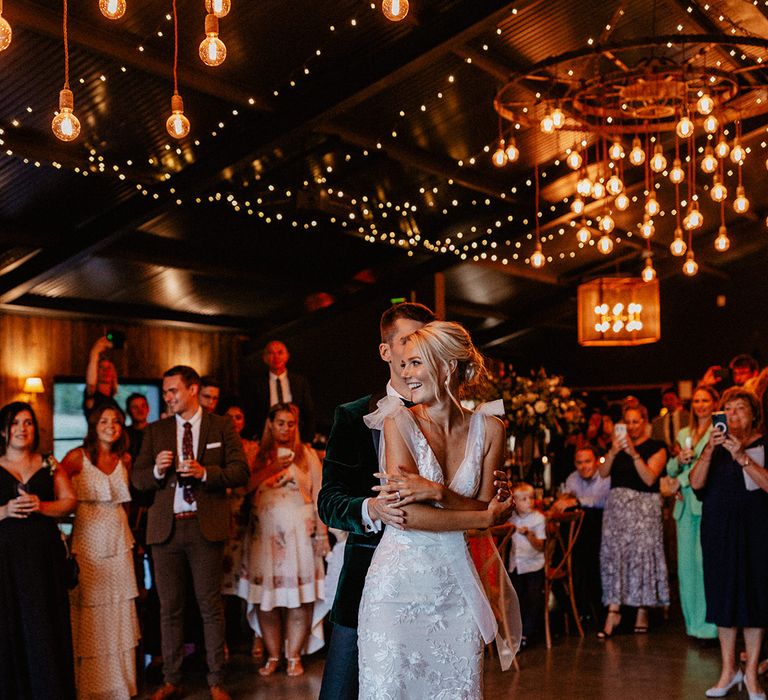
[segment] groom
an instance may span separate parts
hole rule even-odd
[[[403,511],[385,499],[372,498],[372,487],[380,482],[374,475],[379,469],[377,452],[379,441],[379,434],[364,425],[363,416],[375,410],[377,401],[383,396],[380,392],[337,407],[323,465],[323,485],[318,497],[318,507],[321,518],[328,526],[349,532],[344,554],[344,560],[330,620],[334,623],[319,700],[358,700],[358,664],[357,629],[358,611],[366,575],[375,549],[381,537],[381,525],[402,522]],[[391,307],[382,315],[380,323],[381,339],[379,350],[381,358],[389,364],[390,375],[385,394],[403,399],[411,393],[400,375],[404,337],[435,319],[433,312],[424,305],[406,302]]]

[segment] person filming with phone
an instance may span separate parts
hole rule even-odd
[[[84,392],[82,408],[87,420],[93,411],[105,407],[122,410],[115,400],[118,389],[118,374],[114,363],[107,355],[107,351],[111,349],[122,349],[126,337],[121,332],[109,330],[90,347],[89,360],[86,370],[86,384]]]
[[[750,700],[766,700],[758,679],[758,660],[765,628],[768,624],[768,521],[768,472],[765,468],[766,439],[762,433],[760,403],[754,394],[736,386],[725,391],[720,402],[721,411],[712,415],[713,426],[709,440],[689,475],[689,481],[702,503],[701,535],[707,615],[706,621],[717,625],[721,651],[722,672],[716,684],[705,692],[706,697],[724,697],[736,686],[746,685]],[[746,665],[743,671],[737,663],[736,644],[738,628],[743,628],[746,651]]]
[[[609,607],[603,630],[597,634],[599,639],[606,639],[612,635],[621,621],[621,605],[637,608],[634,629],[636,634],[648,632],[648,607],[661,607],[669,604],[669,589],[663,539],[660,496],[657,482],[667,462],[667,449],[664,443],[648,437],[648,410],[637,401],[624,405],[623,422],[615,425],[612,446],[600,468],[600,476],[611,477],[611,488],[604,510],[600,557],[604,605]]]

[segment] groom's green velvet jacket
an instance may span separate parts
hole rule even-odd
[[[381,537],[381,533],[366,533],[362,519],[362,504],[364,499],[376,496],[371,488],[380,482],[373,475],[378,469],[378,460],[375,446],[379,436],[363,423],[363,416],[377,408],[372,394],[352,402],[340,405],[336,409],[323,466],[323,483],[318,498],[318,509],[321,518],[328,526],[349,532],[344,554],[344,562],[331,615],[331,622],[357,629],[359,606],[366,575],[375,549]]]

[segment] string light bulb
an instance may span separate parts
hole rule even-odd
[[[551,114],[547,114],[540,120],[540,129],[542,133],[547,134],[552,134],[555,130],[555,125],[554,120]]]
[[[629,156],[630,163],[635,166],[641,166],[645,161],[646,155],[643,149],[639,138],[635,137],[633,140],[633,144]]]
[[[719,203],[723,201],[727,198],[728,192],[727,188],[722,181],[719,175],[715,175],[713,179],[713,184],[710,190],[710,197],[714,202]]]
[[[659,173],[666,169],[667,163],[666,157],[664,155],[662,146],[658,142],[654,148],[654,153],[650,161],[650,167],[655,173]]]
[[[113,20],[121,18],[126,13],[126,0],[99,0],[99,8],[102,14],[107,18]]]
[[[205,6],[207,14],[214,14],[216,17],[221,18],[225,17],[230,12],[231,6],[231,0],[205,0]]]
[[[626,193],[622,192],[615,198],[614,203],[614,207],[619,211],[626,211],[630,204],[630,199]]]
[[[612,175],[607,182],[605,187],[607,192],[612,196],[616,196],[621,193],[624,187],[623,183],[621,179],[618,175]]]
[[[609,235],[605,234],[599,238],[597,244],[597,248],[600,253],[604,255],[608,255],[612,252],[614,245],[612,238]]]
[[[612,232],[615,228],[615,224],[614,220],[610,214],[606,213],[601,219],[599,223],[599,229],[604,233],[608,234]]]
[[[674,184],[678,184],[682,183],[685,179],[685,172],[682,166],[681,160],[679,158],[675,158],[673,162],[673,166],[669,173],[669,177],[670,181]]]
[[[576,189],[577,193],[583,197],[589,196],[592,191],[592,181],[585,175],[577,181]]]
[[[625,154],[623,147],[620,141],[614,141],[611,145],[608,150],[608,154],[610,159],[615,161],[620,160],[624,158]]]
[[[723,159],[729,156],[730,150],[730,146],[726,140],[724,135],[721,135],[719,140],[715,148],[715,153],[718,158]]]
[[[650,217],[657,216],[661,210],[660,205],[657,200],[655,192],[650,192],[645,202],[644,207],[645,214]]]
[[[742,165],[746,157],[746,151],[738,139],[736,139],[730,153],[730,157],[731,161],[735,164]]]
[[[55,136],[61,140],[66,142],[74,140],[79,136],[81,127],[78,119],[73,111],[73,94],[70,89],[65,88],[60,91],[59,98],[59,110],[52,120],[52,129]]]
[[[541,243],[537,241],[535,249],[533,253],[530,258],[530,262],[533,268],[539,269],[543,267],[546,261],[545,257],[542,251]]]
[[[505,166],[508,162],[508,158],[505,149],[505,145],[503,140],[500,140],[497,148],[492,157],[492,161],[493,165],[500,168]]]
[[[652,237],[655,233],[655,227],[649,215],[645,213],[643,222],[640,226],[640,232],[644,239],[648,239]]]
[[[693,133],[694,129],[694,125],[690,118],[686,114],[679,120],[676,126],[676,132],[679,137],[685,139],[691,137]]]
[[[174,94],[171,99],[171,109],[172,113],[166,122],[166,127],[170,136],[177,139],[184,138],[189,134],[190,128],[190,123],[184,112],[182,96]]]
[[[505,152],[509,163],[515,163],[519,158],[520,152],[516,145],[515,137],[511,137],[506,147]]]
[[[718,169],[718,161],[711,146],[707,145],[705,149],[705,153],[700,165],[702,171],[707,174],[712,174]]]
[[[695,230],[699,228],[703,225],[703,216],[698,208],[698,204],[694,201],[683,221],[684,228],[689,231]]]
[[[698,270],[698,265],[695,261],[693,251],[688,251],[685,262],[682,269],[684,274],[691,277],[697,274]]]
[[[736,197],[733,202],[733,208],[736,213],[740,214],[744,214],[748,211],[750,204],[749,200],[745,195],[745,190],[742,185],[738,185],[736,191]]]
[[[593,198],[597,200],[605,197],[606,193],[606,189],[604,184],[600,180],[596,180],[592,185],[591,192]]]
[[[227,50],[223,41],[219,37],[219,21],[215,14],[207,14],[205,20],[205,30],[206,38],[200,43],[199,50],[199,55],[204,64],[214,67],[222,64],[226,58],[227,54]]]
[[[2,0],[0,0],[0,51],[7,49],[11,42],[12,38],[12,29],[9,23],[2,15]]]
[[[583,162],[583,158],[577,149],[572,149],[568,154],[566,158],[566,162],[569,167],[573,170],[578,170],[581,166]]]
[[[409,4],[408,0],[382,0],[382,12],[387,19],[394,22],[398,22],[402,20],[407,16],[409,9]]]
[[[717,132],[719,127],[719,120],[713,115],[711,114],[703,120],[703,127],[706,133],[713,134]]]
[[[715,250],[719,252],[723,252],[727,251],[730,247],[731,242],[727,234],[726,226],[722,225],[719,228],[718,234],[714,242],[714,246]]]
[[[651,257],[647,257],[644,268],[641,274],[641,276],[644,282],[652,282],[656,278],[657,274],[653,266]]]
[[[577,196],[572,199],[570,207],[572,212],[577,215],[581,215],[584,211],[585,205],[584,200],[579,196]]]
[[[696,108],[699,113],[704,116],[711,114],[714,108],[715,104],[713,98],[709,94],[705,93],[697,100]]]
[[[565,115],[559,107],[556,107],[551,114],[551,116],[555,129],[559,130],[564,126],[565,122]]]
[[[591,230],[587,227],[586,223],[582,221],[582,223],[576,234],[577,241],[582,244],[587,244],[591,239],[592,235]]]
[[[686,253],[687,247],[682,229],[677,227],[674,232],[674,237],[672,242],[670,245],[670,251],[673,256],[680,257]]]

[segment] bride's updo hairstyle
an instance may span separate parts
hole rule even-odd
[[[439,398],[444,392],[449,395],[452,401],[460,406],[459,399],[466,390],[487,380],[488,374],[483,357],[474,345],[467,330],[457,322],[433,321],[407,336],[403,342],[413,342],[415,347],[431,377],[436,385]],[[446,375],[444,381],[440,381],[441,369]]]

